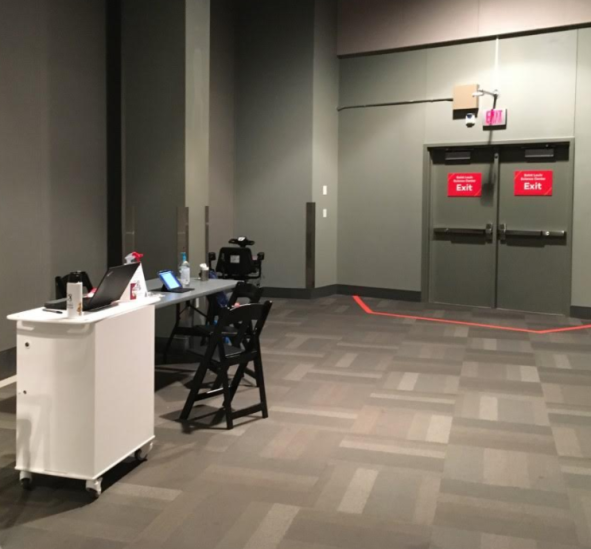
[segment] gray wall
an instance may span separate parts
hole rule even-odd
[[[253,0],[238,4],[237,34],[236,90],[236,232],[248,236],[257,242],[256,249],[266,251],[264,285],[274,287],[305,288],[305,204],[312,199],[312,104],[313,98],[314,0]]]
[[[158,270],[177,267],[179,260],[177,253],[177,207],[185,205],[185,0],[124,0],[122,25],[123,93],[123,116],[124,178],[126,207],[135,209],[135,249],[145,254],[143,262],[146,277],[154,277]]]
[[[591,264],[591,186],[591,35],[591,28],[578,31],[578,51],[575,130],[576,142],[575,173],[575,195],[573,257],[573,305],[591,307],[591,286],[590,282]]]
[[[420,290],[422,163],[425,113],[424,106],[406,106],[393,110],[372,109],[365,111],[344,111],[340,119],[339,179],[338,280],[339,284],[406,290]]]
[[[317,288],[337,284],[338,163],[338,139],[339,63],[336,53],[337,25],[337,2],[333,0],[318,0],[315,7],[313,76],[313,120],[312,199],[316,204],[316,231],[315,284]],[[328,194],[323,196],[323,186],[327,187]],[[327,217],[323,218],[323,209],[327,209]]]
[[[419,291],[421,260],[422,150],[424,144],[457,143],[535,139],[576,138],[575,253],[573,275],[573,305],[590,305],[591,293],[587,281],[591,258],[584,245],[591,235],[586,202],[590,166],[587,160],[591,153],[588,100],[590,83],[589,30],[561,32],[500,40],[499,107],[509,108],[508,129],[491,135],[479,126],[468,130],[462,120],[453,120],[450,103],[342,111],[340,116],[339,231],[339,283]],[[454,84],[477,83],[488,89],[494,88],[494,41],[383,55],[341,60],[341,105],[445,97],[450,97]],[[480,105],[485,108],[491,101],[485,97]]]
[[[345,55],[375,51],[391,50],[421,45],[449,42],[543,29],[591,23],[591,2],[586,0],[383,0],[339,0],[339,35],[338,54]]]
[[[234,77],[235,33],[233,0],[214,0],[211,5],[210,84],[210,166],[209,209],[210,216],[209,227],[209,243],[210,251],[218,252],[221,247],[227,244],[228,240],[234,236],[234,143],[235,137],[234,124],[235,110]]]
[[[106,97],[105,68],[105,16],[103,0],[3,0],[0,4],[0,177],[0,280],[4,289],[0,294],[0,351],[15,345],[14,326],[4,319],[7,314],[37,306],[53,295],[53,277],[77,269],[87,270],[96,285],[106,268]]]
[[[570,137],[574,136],[577,31],[570,31],[500,40],[500,66],[498,87],[500,91],[499,106],[508,108],[510,119],[507,130],[493,133],[493,140],[536,139]],[[427,79],[424,97],[450,97],[455,83],[478,83],[487,90],[494,89],[494,41],[427,50],[426,65]],[[489,132],[482,131],[482,127],[468,129],[462,121],[452,121],[450,103],[437,103],[427,106],[425,143],[455,142],[485,142],[489,140]],[[482,98],[481,108],[492,108],[492,98]],[[547,116],[539,116],[544,111]]]
[[[209,197],[209,124],[210,0],[123,0],[123,45],[124,177],[126,210],[135,209],[135,249],[145,254],[143,261],[146,276],[151,279],[163,268],[177,269],[183,244],[177,240],[178,208],[187,206],[189,210],[189,256],[194,276],[205,257],[205,210]],[[158,314],[157,335],[168,335],[174,311],[166,310]]]

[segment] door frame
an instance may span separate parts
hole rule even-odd
[[[570,235],[569,250],[569,274],[567,294],[570,302],[565,303],[564,312],[568,315],[572,306],[573,243],[573,227],[575,183],[574,179],[575,161],[575,141],[573,137],[565,138],[514,140],[472,143],[467,142],[451,143],[441,143],[425,144],[423,148],[422,222],[421,285],[421,302],[431,303],[430,288],[430,250],[431,198],[431,173],[432,164],[430,150],[435,149],[450,149],[463,148],[467,149],[486,148],[493,148],[502,149],[507,147],[524,145],[569,144],[569,167],[567,175],[572,184],[567,224],[567,230]]]

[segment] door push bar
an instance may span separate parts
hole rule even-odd
[[[500,240],[503,241],[508,237],[528,238],[549,239],[564,239],[567,235],[567,231],[528,230],[511,230],[507,228],[507,224],[499,224],[498,235]]]
[[[493,225],[489,223],[483,228],[465,228],[443,227],[435,227],[433,231],[435,235],[444,236],[484,236],[492,238],[493,232]]]
[[[439,235],[472,235],[477,236],[486,234],[486,229],[482,228],[454,228],[442,227],[434,228],[434,234]]]

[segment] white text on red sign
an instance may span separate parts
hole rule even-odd
[[[482,194],[482,173],[448,173],[448,180],[447,193],[449,197],[480,197]]]

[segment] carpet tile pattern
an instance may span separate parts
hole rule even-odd
[[[591,549],[591,330],[547,334],[516,332],[366,314],[350,297],[338,296],[310,301],[276,300],[262,341],[271,417],[239,419],[234,430],[226,431],[217,411],[219,398],[196,407],[189,422],[177,422],[193,368],[189,356],[178,357],[174,364],[156,367],[156,446],[146,463],[122,463],[105,476],[103,496],[91,502],[80,482],[37,476],[34,491],[22,491],[13,468],[15,457],[15,385],[0,388],[0,548],[5,549],[198,549]],[[581,321],[553,316],[365,299],[373,311],[541,330],[554,327],[582,325]],[[255,402],[256,391],[245,381],[237,396],[239,406]]]

